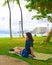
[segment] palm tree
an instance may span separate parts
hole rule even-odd
[[[20,9],[21,15],[21,26],[22,36],[24,37],[23,25],[23,16],[22,9],[20,4],[20,0],[14,0],[12,1],[16,1],[16,2]]]
[[[6,5],[7,4],[8,5],[9,13],[9,24],[10,34],[10,38],[12,38],[12,33],[11,22],[11,12],[10,3],[9,5],[10,0],[5,0],[4,4],[2,5]]]
[[[21,6],[19,6],[21,14],[21,23],[22,35],[24,37],[23,25],[23,19],[22,10]]]
[[[23,16],[22,9],[20,4],[20,0],[8,0],[7,1],[5,0],[4,5],[7,3],[8,5],[10,15],[9,13],[9,18],[10,24],[9,22],[10,28],[10,36],[12,39],[12,35],[11,24],[11,10],[9,2],[12,1],[10,2],[15,2],[16,1],[16,2],[18,5],[20,9],[21,15],[21,27],[22,35],[24,38],[23,26]]]
[[[7,2],[9,10],[9,23],[10,27],[9,25],[10,29],[10,38],[12,38],[12,33],[11,22],[11,10],[9,2],[9,0],[7,0]]]

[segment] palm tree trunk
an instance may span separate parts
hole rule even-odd
[[[21,26],[22,36],[24,37],[23,25],[23,20],[22,9],[20,5],[19,8],[20,6],[21,18]]]
[[[51,37],[52,37],[52,29],[51,27],[50,31],[47,36],[45,40],[44,39],[42,43],[44,43],[49,42]]]
[[[9,11],[9,24],[10,34],[10,38],[12,38],[12,33],[11,22],[11,10],[10,5],[8,0],[7,0]]]

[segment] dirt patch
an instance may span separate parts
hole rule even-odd
[[[14,58],[8,56],[2,55],[0,55],[0,65],[29,65],[27,62]]]

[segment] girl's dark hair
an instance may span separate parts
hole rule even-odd
[[[27,32],[26,35],[28,38],[29,39],[33,42],[34,41],[31,33],[29,32]]]

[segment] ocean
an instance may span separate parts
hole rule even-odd
[[[9,37],[10,37],[10,34],[0,34],[0,38]],[[21,35],[17,34],[12,34],[13,37],[19,37]]]
[[[0,34],[0,38],[10,37],[10,34]],[[21,34],[12,34],[13,37],[21,37]],[[36,36],[47,36],[47,34],[36,34]],[[35,35],[33,34],[32,34],[33,36]],[[24,35],[25,37],[25,34]]]

